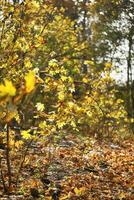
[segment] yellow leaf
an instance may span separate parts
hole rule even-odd
[[[39,102],[36,104],[37,111],[43,111],[45,107],[43,106],[45,105]]]
[[[29,58],[27,58],[24,60],[24,64],[26,68],[31,68],[32,66],[32,64]]]
[[[88,83],[89,79],[88,81],[88,78],[83,78],[83,83]]]
[[[11,96],[15,96],[16,92],[16,89],[13,85],[11,81],[7,80],[5,80],[4,84],[1,84],[0,87],[0,96],[3,97],[8,95]]]
[[[74,103],[70,101],[69,103],[68,101],[68,106],[70,109],[74,108]]]
[[[64,81],[68,80],[67,79],[67,77],[65,76],[61,76],[61,80]]]
[[[72,120],[71,119],[70,125],[75,128],[76,127],[76,123]]]
[[[68,195],[66,195],[62,197],[61,196],[60,200],[67,200],[68,199]]]
[[[36,81],[35,77],[35,73],[32,71],[30,71],[25,77],[25,83],[26,89],[26,93],[30,93],[32,90],[33,92],[33,90],[35,87],[35,81]]]
[[[41,122],[39,124],[39,128],[43,129],[47,127],[47,125],[46,121]]]
[[[24,143],[21,139],[20,141],[16,141],[15,143],[15,147],[19,149]]]
[[[59,121],[58,120],[57,125],[60,130],[61,127],[62,129],[65,124],[65,122],[63,121]]]
[[[82,188],[77,189],[79,188],[74,188],[74,191],[77,196],[79,196],[83,195],[83,194],[85,191],[85,187],[80,187]]]
[[[27,130],[25,130],[21,132],[22,137],[25,139],[30,139],[31,138],[31,134],[29,132],[31,131]]]
[[[61,101],[63,101],[65,97],[65,95],[63,91],[60,91],[58,94],[58,99]]]
[[[120,200],[126,199],[126,194],[127,193],[121,192],[118,197],[119,199]]]
[[[31,7],[37,10],[40,8],[39,2],[35,1],[32,1],[31,3],[33,7]]]
[[[105,63],[105,67],[108,69],[111,69],[112,65],[112,63],[107,63],[109,62]]]
[[[87,60],[83,63],[86,65],[94,65],[94,62],[90,60]]]

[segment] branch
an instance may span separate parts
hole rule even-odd
[[[27,146],[27,149],[26,147],[25,151],[23,155],[23,158],[22,159],[19,167],[18,170],[16,178],[16,187],[17,187],[19,179],[19,176],[21,171],[23,167],[23,163],[24,164],[27,153],[30,146],[33,141],[33,139],[31,139]]]
[[[9,188],[10,188],[12,181],[11,165],[10,152],[10,137],[9,133],[10,135],[9,130],[9,125],[7,125],[7,134],[6,138],[7,142],[6,140],[7,143],[6,156],[7,167],[8,173],[8,180]]]

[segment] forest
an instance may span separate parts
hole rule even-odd
[[[113,200],[134,200],[134,195],[134,129],[134,0],[0,0],[0,200]]]

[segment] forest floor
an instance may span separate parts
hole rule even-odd
[[[35,199],[44,200],[134,200],[134,154],[133,150],[134,144],[132,140],[126,140],[119,143],[115,143],[103,141],[101,142],[94,139],[89,139],[85,137],[82,139],[76,136],[68,135],[62,141],[52,145],[47,142],[42,142],[34,143],[29,149],[23,168],[20,173],[21,173],[17,192],[14,188],[11,188],[10,196],[3,194],[2,186],[2,182],[0,179],[0,200],[24,200],[22,199],[29,200]],[[19,164],[19,156],[16,155],[12,160],[13,167],[12,169],[14,175],[16,172],[15,166]]]

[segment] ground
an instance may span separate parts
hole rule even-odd
[[[86,137],[80,137],[69,135],[60,140],[50,145],[49,142],[34,142],[29,149],[21,174],[17,190],[12,188],[9,196],[2,193],[2,181],[0,187],[0,199],[5,200],[9,199],[16,200],[30,200],[34,199],[45,200],[118,200],[134,200],[134,177],[133,173],[134,169],[133,148],[133,140],[125,140],[117,143],[102,141],[101,142],[92,138]],[[17,155],[11,160],[14,166],[13,173],[14,175],[16,172],[15,166],[19,164]]]

